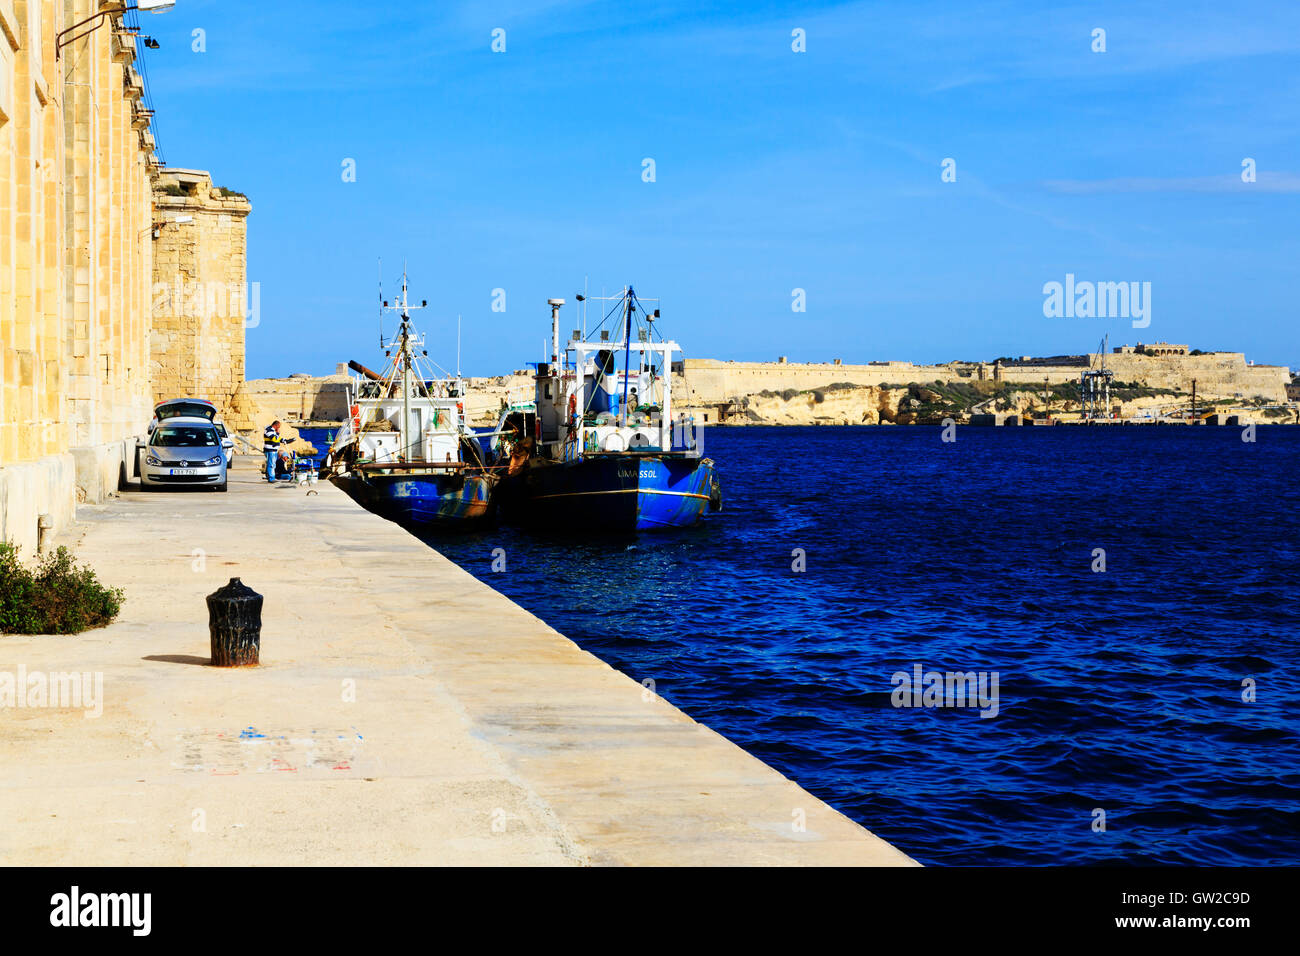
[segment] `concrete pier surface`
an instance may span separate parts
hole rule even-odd
[[[102,673],[102,707],[0,706],[0,864],[17,865],[457,864],[464,865],[914,865],[909,858],[731,743],[600,661],[400,528],[365,511],[326,482],[315,493],[260,482],[253,458],[237,458],[228,492],[127,492],[101,506],[85,507],[64,541],[128,598],[114,625],[77,636],[0,636],[0,674]],[[211,668],[205,597],[234,576],[265,596],[260,667]]]

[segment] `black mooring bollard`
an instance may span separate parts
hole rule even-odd
[[[212,665],[225,667],[257,665],[259,661],[261,614],[263,597],[241,583],[239,577],[232,577],[227,585],[208,595],[206,599],[209,611],[210,636]]]

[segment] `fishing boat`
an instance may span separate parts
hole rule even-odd
[[[658,335],[659,309],[649,312],[630,286],[617,296],[592,300],[615,303],[590,335],[575,329],[561,352],[559,315],[564,299],[549,299],[552,323],[549,361],[538,362],[532,406],[509,402],[493,435],[494,460],[504,473],[496,493],[502,517],[521,524],[583,533],[665,530],[698,524],[708,510],[721,510],[720,487],[713,460],[702,456],[703,431],[689,416],[673,415],[671,365],[681,346]]]
[[[339,430],[326,457],[324,470],[331,481],[368,509],[415,529],[462,529],[490,520],[495,473],[486,466],[483,449],[464,419],[464,384],[459,375],[433,375],[423,337],[416,332],[409,313],[422,307],[408,305],[407,277],[403,274],[401,296],[391,306],[381,298],[381,313],[395,311],[400,318],[397,333],[385,343],[381,327],[380,342],[389,360],[378,374],[356,361],[348,362],[355,375],[348,383],[349,418]]]

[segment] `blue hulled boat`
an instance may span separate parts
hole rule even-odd
[[[537,365],[535,398],[530,408],[511,403],[493,435],[493,457],[506,471],[496,492],[501,516],[519,524],[585,533],[667,530],[697,524],[709,510],[720,509],[720,488],[713,461],[702,456],[702,429],[686,416],[673,417],[671,381],[672,355],[681,351],[677,343],[656,338],[659,310],[649,313],[630,287],[617,297],[596,300],[616,303],[590,338],[575,330],[561,353],[559,335],[559,310],[565,301],[552,298],[552,348],[550,360]]]
[[[384,346],[391,358],[382,373],[376,373],[354,361],[348,364],[359,375],[349,383],[349,415],[326,456],[325,469],[331,481],[368,509],[405,525],[420,529],[460,529],[488,521],[492,513],[492,492],[498,476],[487,466],[481,445],[465,423],[463,407],[464,386],[458,376],[434,377],[425,369],[423,341],[414,331],[409,312],[419,307],[408,305],[406,279],[403,275],[401,299],[382,308],[400,313],[398,333]]]
[[[441,528],[447,530],[470,527],[489,520],[492,482],[482,477],[447,474],[429,474],[413,475],[368,473],[358,470],[348,474],[331,476],[331,480],[366,508],[398,523],[416,528]]]

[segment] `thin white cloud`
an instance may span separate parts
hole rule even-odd
[[[1243,182],[1239,173],[1196,177],[1126,177],[1091,180],[1047,180],[1041,184],[1052,192],[1071,194],[1142,193],[1170,192],[1187,193],[1300,193],[1300,175],[1286,172],[1259,171],[1255,183]]]

